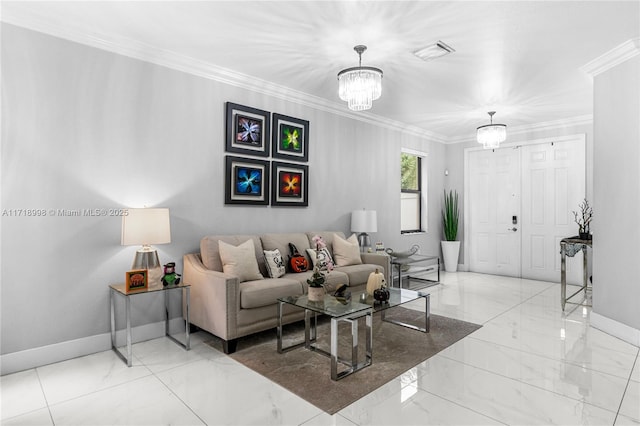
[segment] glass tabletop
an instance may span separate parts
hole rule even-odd
[[[406,265],[418,262],[421,262],[431,260],[437,260],[438,256],[420,255],[416,255],[418,254],[407,257],[392,257],[390,263],[394,265]]]
[[[330,295],[325,295],[324,300],[319,302],[308,301],[307,295],[290,296],[279,298],[278,301],[293,305],[319,313],[329,315],[335,317],[339,317],[372,308],[374,313],[404,304],[428,296],[428,292],[396,288],[387,288],[390,293],[390,297],[388,301],[382,303],[378,302],[364,291],[356,292],[348,302],[341,301]]]
[[[360,303],[355,299],[346,302],[340,301],[333,296],[329,295],[324,295],[324,300],[319,302],[309,301],[307,295],[300,295],[298,296],[290,296],[278,298],[278,301],[316,312],[334,317],[340,317],[362,311],[368,310],[372,308],[371,305]]]
[[[119,284],[113,284],[109,285],[112,289],[124,295],[130,295],[146,293],[152,293],[152,292],[169,290],[179,288],[183,288],[190,287],[190,284],[181,283],[177,285],[163,286],[158,286],[142,289],[126,291],[126,285],[123,283]]]
[[[354,300],[358,301],[359,303],[368,305],[372,307],[374,312],[377,312],[411,302],[423,297],[427,297],[429,293],[424,291],[396,288],[392,287],[392,288],[387,287],[390,293],[390,297],[388,301],[384,302],[378,302],[370,295],[368,295],[366,291],[359,292],[353,295]]]

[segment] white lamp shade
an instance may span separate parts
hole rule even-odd
[[[352,212],[351,219],[351,232],[377,232],[377,215],[376,211],[368,210],[357,210]]]
[[[121,245],[140,245],[163,244],[171,242],[170,221],[169,208],[140,208],[138,209],[128,209],[128,214],[122,217],[122,228]]]

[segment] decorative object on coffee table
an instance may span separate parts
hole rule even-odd
[[[442,211],[443,227],[443,231],[445,239],[441,244],[446,272],[456,272],[458,261],[460,245],[460,241],[456,241],[458,229],[459,210],[458,205],[458,195],[456,191],[450,190],[448,194],[444,191],[444,207]]]
[[[580,213],[573,211],[575,223],[579,225],[579,238],[582,240],[591,240],[590,228],[590,224],[592,220],[593,210],[589,203],[586,197],[580,205],[579,203]]]
[[[383,303],[388,301],[390,297],[390,293],[388,289],[387,289],[385,285],[384,285],[374,291],[373,294],[374,299],[378,302]]]
[[[374,273],[373,271],[369,276],[367,283],[366,290],[369,295],[373,296],[375,291],[386,285],[384,274],[380,273],[377,267]]]
[[[312,276],[307,280],[308,286],[308,301],[319,301],[324,299],[325,292],[324,285],[326,281],[325,274],[330,272],[334,266],[332,261],[328,260],[323,263],[318,260],[319,254],[323,249],[326,249],[326,244],[321,236],[316,235],[311,239],[315,248],[316,262],[315,260]]]

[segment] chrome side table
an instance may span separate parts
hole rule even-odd
[[[587,247],[592,247],[592,240],[582,240],[577,237],[563,238],[560,243],[561,265],[561,304],[563,312],[567,303],[574,304],[583,304],[581,303],[569,302],[570,299],[584,291],[584,297],[587,298],[587,291],[591,291],[592,287],[588,285],[588,274],[587,251]],[[573,257],[581,250],[583,253],[583,286],[571,295],[567,297],[566,285],[566,256]],[[589,304],[584,304],[584,306],[592,306]]]
[[[163,293],[165,307],[164,311],[165,323],[165,334],[168,338],[188,351],[190,347],[189,316],[190,292],[190,285],[186,284],[182,284],[156,288],[137,290],[126,292],[125,284],[113,284],[109,286],[110,288],[110,313],[111,335],[111,342],[112,348],[117,355],[126,363],[128,367],[132,367],[132,347],[131,324],[131,297],[139,295],[154,293],[159,291]],[[183,343],[170,334],[169,325],[169,302],[167,293],[175,290],[181,290],[183,298],[183,316],[185,320],[185,342]],[[124,298],[125,302],[126,334],[126,355],[117,347],[116,342],[115,305],[115,299],[116,295]]]

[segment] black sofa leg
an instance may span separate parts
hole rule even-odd
[[[223,340],[223,349],[225,354],[230,354],[235,352],[237,347],[237,339],[233,339],[233,340],[226,341],[228,340]]]

